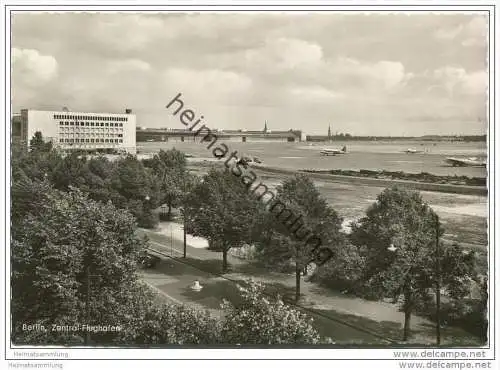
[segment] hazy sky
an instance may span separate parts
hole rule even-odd
[[[486,132],[487,53],[487,18],[480,14],[341,14],[337,13],[307,14],[110,14],[67,13],[63,14],[15,14],[12,20],[12,87],[14,112],[23,108],[60,110],[64,105],[74,111],[121,112],[128,107],[138,115],[138,126],[181,128],[185,127],[164,106],[180,91],[186,107],[190,108],[211,127],[262,129],[266,119],[270,130],[296,128],[311,134],[326,134],[329,123],[334,131],[365,135],[409,135],[469,133],[481,134]]]

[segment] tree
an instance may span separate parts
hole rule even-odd
[[[18,345],[80,345],[84,343],[92,345],[212,344],[225,343],[233,344],[260,343],[317,343],[319,337],[307,317],[279,300],[265,298],[260,287],[250,284],[250,289],[243,289],[243,306],[225,305],[225,319],[220,320],[192,308],[159,303],[157,297],[138,280],[137,263],[146,246],[145,241],[137,238],[135,220],[128,211],[116,208],[111,202],[103,203],[94,201],[80,190],[69,185],[67,192],[55,189],[48,179],[31,179],[22,172],[12,185],[12,242],[11,255],[12,269],[11,284],[12,341]],[[236,209],[244,211],[245,218],[240,230],[235,223],[228,230],[229,240],[237,245],[248,226],[243,223],[251,219],[249,206],[258,204],[251,197],[236,203],[230,213],[235,219]],[[76,323],[95,325],[110,323],[122,328],[117,332],[98,332],[87,336],[83,331],[52,331],[52,324],[71,327]],[[209,186],[230,184],[232,191],[242,191],[224,173],[207,174]],[[24,330],[24,324],[43,325],[47,330]],[[255,328],[255,320],[248,320],[248,314],[261,318],[263,325]],[[221,208],[220,196],[229,196],[220,189],[214,195]],[[229,199],[236,200],[248,193],[236,193]],[[201,183],[195,188],[201,191]]]
[[[280,297],[270,297],[265,295],[263,284],[250,280],[243,286],[239,286],[242,300],[241,304],[235,306],[226,301],[222,305],[224,312],[221,331],[221,342],[235,344],[263,344],[267,345],[278,344],[319,344],[320,336],[312,324],[313,320],[297,309],[283,303]]]
[[[36,131],[32,139],[30,141],[30,150],[33,152],[49,152],[51,151],[53,147],[52,142],[45,142],[43,138],[42,134],[40,131]]]
[[[403,340],[407,341],[410,336],[410,328],[411,316],[419,302],[423,302],[430,299],[430,293],[439,280],[441,286],[449,289],[458,296],[466,291],[468,287],[458,282],[473,272],[473,267],[470,263],[471,259],[459,249],[450,249],[441,244],[439,249],[441,253],[437,255],[436,241],[444,232],[435,213],[423,200],[418,192],[409,191],[396,187],[385,190],[377,197],[377,201],[367,210],[366,216],[353,226],[351,238],[355,245],[366,248],[366,267],[363,279],[377,297],[393,297],[395,304],[402,296],[402,309],[404,313],[404,325]],[[437,276],[437,257],[442,267],[439,276]]]
[[[186,306],[160,303],[155,293],[146,285],[136,284],[133,288],[126,291],[127,298],[123,300],[124,305],[117,315],[108,319],[114,322],[123,322],[127,324],[122,327],[120,335],[108,338],[106,343],[117,345],[136,345],[140,346],[163,345],[191,345],[196,344],[213,345],[219,343],[220,331],[220,323],[218,319],[212,316],[206,311],[202,311]]]
[[[226,272],[228,267],[227,254],[231,247],[240,247],[244,244],[251,242],[252,231],[254,218],[258,211],[259,204],[248,192],[243,183],[228,170],[220,171],[212,169],[203,177],[203,181],[196,185],[186,200],[186,228],[188,233],[205,238],[219,247],[223,255],[222,271]]]
[[[111,186],[124,200],[139,199],[144,199],[150,194],[150,185],[147,171],[143,164],[134,157],[130,155],[115,162],[114,170],[111,176]]]
[[[112,203],[121,208],[128,209],[137,219],[139,226],[151,228],[158,223],[157,217],[152,211],[160,204],[161,195],[158,182],[153,174],[151,169],[147,168],[133,156],[129,155],[115,163],[109,182],[110,190],[110,199]]]
[[[86,179],[89,175],[89,169],[87,165],[87,158],[75,152],[70,154],[59,160],[50,178],[55,187],[58,189],[67,191],[70,186],[81,188],[85,185]]]
[[[89,171],[85,171],[84,176],[85,181],[80,188],[83,192],[88,193],[90,198],[97,201],[108,202],[112,197],[111,193],[112,189],[110,184],[111,180],[111,175],[114,170],[114,164],[102,155],[97,157],[92,157],[86,161],[86,166]]]
[[[171,217],[172,208],[180,205],[183,195],[186,193],[187,183],[190,182],[189,178],[189,173],[187,169],[187,161],[184,153],[174,149],[166,151],[160,150],[160,152],[153,157],[152,160],[146,160],[145,165],[151,168],[160,183],[160,188],[162,195],[161,202],[167,204],[168,208],[168,218]]]
[[[154,296],[147,288],[138,286],[132,295],[128,299],[124,310],[129,318],[128,324],[118,337],[114,338],[113,344],[157,345],[174,344],[188,345],[193,344],[215,345],[220,344],[226,345],[279,344],[316,344],[320,342],[320,336],[312,324],[312,319],[298,310],[283,303],[279,296],[273,297],[266,296],[264,285],[249,280],[243,286],[239,286],[240,294],[238,305],[234,305],[226,301],[221,303],[222,313],[221,318],[212,316],[208,313],[189,307],[178,305],[164,304],[154,300]],[[332,343],[327,338],[326,343]]]
[[[293,263],[295,267],[296,283],[295,299],[299,301],[300,295],[301,272],[306,272],[307,265],[311,263],[319,246],[326,248],[334,255],[341,246],[345,244],[345,239],[341,231],[341,219],[322,197],[312,181],[305,175],[298,175],[284,181],[277,189],[277,199],[270,203],[269,212],[262,217],[258,228],[260,236],[258,246],[261,259],[271,266],[289,266]]]
[[[312,279],[334,290],[358,294],[362,293],[362,279],[365,268],[365,260],[363,256],[363,251],[358,247],[347,241],[342,248],[336,249],[334,256],[325,263],[317,268]]]
[[[481,339],[482,339],[484,343],[488,343],[488,282],[486,277],[483,277],[480,281],[480,291],[481,295],[479,307],[478,312],[482,315],[482,319],[479,326],[480,326]]]
[[[22,145],[13,145],[12,150],[12,161],[11,165],[12,169],[12,176],[14,181],[20,177],[22,173],[31,179],[43,180],[45,178],[50,178],[56,167],[62,159],[59,153],[54,150],[47,151],[41,150],[36,150],[28,151],[26,147]]]
[[[145,168],[135,157],[129,156],[114,163],[111,162],[104,157],[93,158],[89,159],[84,155],[77,152],[73,152],[65,157],[58,159],[54,169],[49,177],[54,184],[56,188],[67,191],[71,187],[77,187],[82,191],[89,194],[90,198],[103,202],[110,201],[118,207],[127,209],[136,217],[138,224],[142,227],[152,228],[158,223],[157,216],[152,210],[158,205],[160,197],[159,185],[150,169]]]
[[[145,248],[144,242],[136,237],[133,217],[126,211],[116,209],[113,205],[94,202],[76,189],[70,188],[68,193],[54,189],[48,181],[32,181],[26,177],[13,184],[12,193],[12,299],[13,341],[17,344],[67,344],[80,345],[86,340],[83,332],[51,332],[52,323],[71,326],[75,323],[99,324],[106,323],[121,326],[121,332],[92,333],[92,344],[216,344],[218,334],[217,321],[206,314],[187,307],[159,304],[155,294],[138,282],[136,266],[137,258]],[[44,325],[48,332],[22,330],[25,323]]]
[[[94,202],[77,189],[71,188],[68,193],[56,190],[47,182],[32,181],[26,178],[12,186],[12,276],[11,281],[13,294],[12,301],[13,341],[17,343],[26,343],[36,339],[46,343],[65,343],[84,340],[79,333],[55,333],[50,331],[42,338],[33,338],[30,333],[22,329],[23,323],[36,323],[49,328],[51,324],[72,325],[78,322],[92,324],[108,322],[122,309],[128,290],[137,282],[136,265],[138,256],[145,248],[145,243],[136,237],[134,220],[128,212],[116,209],[113,205]],[[92,335],[98,338],[100,334]]]

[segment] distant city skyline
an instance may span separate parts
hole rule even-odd
[[[73,111],[122,112],[129,107],[137,114],[137,126],[183,128],[165,109],[165,104],[181,90],[190,107],[204,116],[206,125],[218,129],[262,130],[266,123],[268,130],[300,129],[309,135],[327,135],[329,125],[333,136],[337,132],[368,136],[479,135],[486,133],[487,75],[487,17],[477,12],[473,14],[327,14],[74,14],[15,14],[12,19],[12,107],[14,113],[23,108],[57,110],[65,106]]]

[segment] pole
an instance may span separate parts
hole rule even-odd
[[[90,267],[87,267],[87,281],[86,302],[86,325],[90,325]],[[89,345],[90,343],[90,332],[88,329],[86,332],[85,341],[85,345]]]
[[[299,302],[300,298],[300,291],[301,279],[300,275],[301,269],[299,263],[299,251],[297,245],[296,248],[296,256],[295,266],[296,282],[295,301],[297,303]]]
[[[186,258],[187,252],[187,245],[186,224],[186,206],[185,202],[186,196],[186,173],[183,173],[183,198],[184,202],[182,211],[183,217],[183,258]]]
[[[186,258],[187,252],[187,240],[186,227],[185,210],[183,212],[183,258]]]
[[[439,231],[439,218],[436,214],[436,236],[435,234],[436,240],[436,343],[439,347],[441,341],[440,320],[440,294],[441,286],[440,282],[441,278],[440,273],[441,275],[440,266],[440,254]]]

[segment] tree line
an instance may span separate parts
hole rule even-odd
[[[225,319],[219,321],[189,308],[155,304],[152,294],[139,283],[136,266],[138,256],[148,246],[146,241],[137,239],[135,225],[152,229],[158,222],[156,207],[166,203],[170,215],[173,208],[181,208],[188,233],[206,238],[212,249],[222,251],[222,273],[228,270],[227,254],[231,248],[239,248],[246,244],[255,246],[257,259],[272,270],[294,271],[296,279],[295,300],[301,300],[301,276],[308,274],[311,251],[294,237],[289,228],[250,193],[243,182],[226,170],[212,169],[201,178],[188,172],[185,156],[177,150],[161,151],[151,159],[140,161],[131,155],[112,162],[103,157],[88,158],[79,152],[61,156],[37,134],[31,142],[29,151],[24,148],[15,148],[12,157],[12,270],[14,337],[20,342],[38,340],[20,329],[22,324],[43,316],[48,323],[56,320],[70,322],[87,314],[98,322],[109,320],[128,323],[129,332],[117,336],[92,336],[103,343],[194,343],[318,343],[321,339],[307,318],[277,298],[273,302],[264,297],[264,287],[254,283],[242,288],[242,294],[247,303],[237,307],[225,304]],[[312,181],[304,174],[284,180],[276,189],[277,197],[296,214],[302,215],[304,224],[317,235],[332,252],[332,258],[322,266],[317,266],[309,278],[321,284],[370,299],[392,298],[395,303],[400,303],[405,317],[403,340],[409,340],[411,315],[432,306],[436,284],[446,289],[455,313],[468,308],[461,307],[472,280],[478,280],[474,253],[465,251],[459,245],[445,246],[439,240],[444,231],[435,213],[417,193],[396,187],[384,190],[362,219],[352,225],[352,233],[342,231],[342,219],[320,194]],[[257,333],[250,323],[249,310],[274,327],[275,335]],[[278,319],[293,317],[293,330]],[[65,341],[71,338],[47,337],[43,340]],[[475,310],[485,310],[485,297]],[[179,316],[189,317],[188,323],[179,323]],[[486,331],[486,323],[481,321],[483,338]],[[436,260],[442,268],[436,271]]]
[[[237,248],[246,244],[255,246],[257,259],[269,269],[296,273],[295,301],[299,302],[301,298],[301,277],[308,274],[308,266],[313,268],[310,279],[335,290],[374,300],[392,299],[393,303],[398,303],[404,315],[403,341],[409,340],[411,335],[410,325],[412,314],[419,313],[436,320],[436,290],[446,292],[445,321],[461,322],[465,328],[486,340],[487,323],[485,319],[487,292],[485,280],[481,278],[477,264],[478,257],[474,251],[466,250],[457,244],[445,245],[441,240],[444,228],[437,214],[423,199],[419,193],[398,187],[391,187],[381,192],[362,218],[352,223],[350,232],[343,231],[341,218],[333,207],[328,204],[310,178],[302,174],[284,180],[276,189],[277,198],[296,214],[302,215],[304,224],[323,241],[323,245],[331,251],[331,257],[327,263],[317,266],[311,263],[311,248],[299,241],[283,221],[250,194],[245,183],[226,170],[211,169],[186,198],[186,214],[189,233],[207,238],[214,249],[223,251],[223,273],[227,268],[226,255],[229,248]],[[477,301],[467,299],[473,284],[481,288],[481,299]]]
[[[13,148],[11,198],[11,297],[12,342],[17,345],[99,345],[140,346],[202,344],[206,345],[249,344],[314,344],[332,342],[327,338],[320,338],[309,317],[297,309],[285,304],[279,296],[270,297],[259,282],[248,281],[240,285],[240,302],[237,307],[229,302],[222,302],[223,318],[216,318],[207,313],[186,306],[163,303],[139,278],[138,260],[147,248],[147,240],[139,238],[136,232],[137,226],[153,227],[157,221],[153,209],[164,202],[171,208],[178,206],[182,200],[188,181],[197,181],[185,171],[185,157],[178,151],[162,152],[152,160],[142,162],[130,156],[111,163],[104,157],[88,158],[82,153],[74,153],[64,156],[53,149],[38,133],[31,142],[30,150],[20,147]],[[54,324],[60,327],[71,327],[77,323],[89,325],[109,324],[120,327],[119,331],[90,333],[52,330]],[[46,329],[28,331],[26,327]]]
[[[390,141],[400,140],[435,141],[453,141],[476,142],[487,142],[487,135],[437,135],[415,136],[358,136],[347,133],[339,133],[332,135],[306,135],[306,141],[315,142],[332,140],[335,141],[377,141],[386,140]]]

